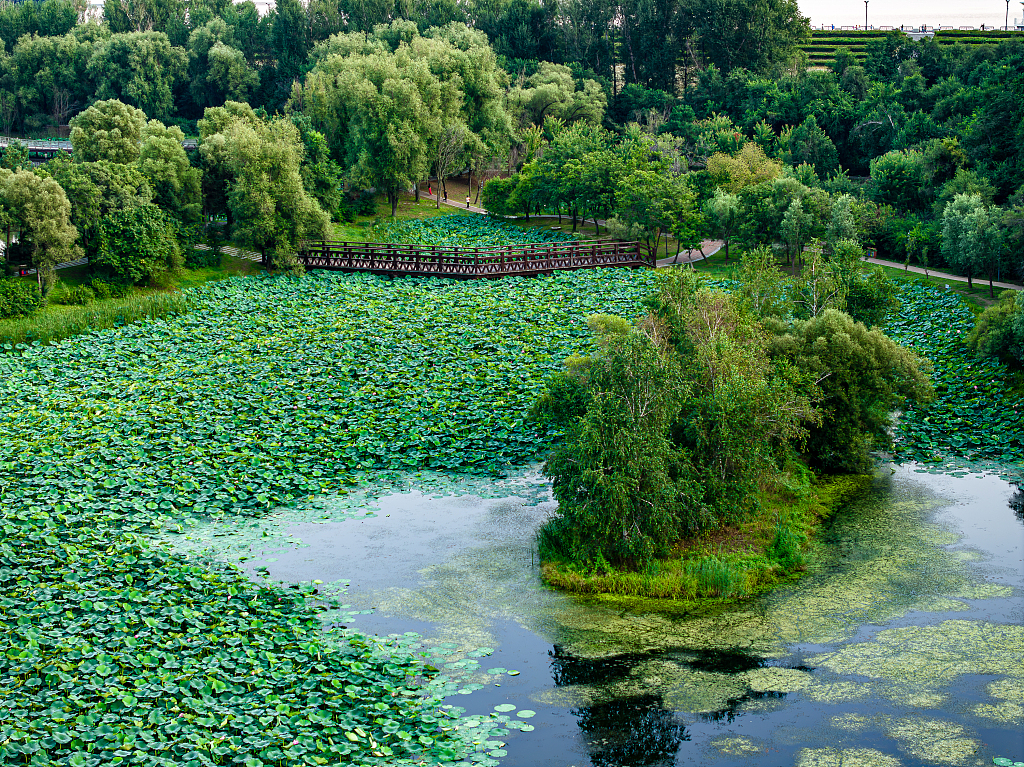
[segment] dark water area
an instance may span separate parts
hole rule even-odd
[[[415,489],[360,503],[348,498],[343,512],[271,519],[269,535],[237,532],[213,547],[254,574],[286,582],[347,582],[345,626],[382,637],[416,632],[425,648],[450,648],[430,661],[457,682],[448,702],[484,716],[502,703],[514,705],[535,729],[508,735],[501,764],[518,767],[613,767],[692,764],[821,767],[892,767],[918,765],[983,765],[1000,756],[1024,761],[1024,504],[1019,489],[993,476],[917,473],[909,466],[882,469],[871,493],[840,511],[828,524],[815,562],[804,579],[738,605],[690,611],[671,601],[568,597],[540,585],[534,542],[535,530],[554,509],[540,477],[529,475],[503,497],[486,498],[457,487],[448,494]],[[202,549],[216,532],[195,530],[192,549]],[[463,665],[478,647],[492,652]]]

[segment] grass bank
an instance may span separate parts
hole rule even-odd
[[[584,568],[562,561],[544,561],[541,566],[542,581],[551,586],[576,595],[600,594],[693,601],[742,599],[764,591],[777,583],[794,577],[804,570],[815,548],[815,537],[821,523],[845,503],[865,492],[873,479],[866,475],[842,475],[817,478],[801,466],[790,473],[787,482],[763,493],[758,514],[745,525],[709,531],[695,538],[679,542],[669,555],[656,561],[644,572],[616,570],[610,567]]]
[[[219,266],[196,269],[182,269],[168,276],[162,287],[134,287],[128,295],[108,298],[93,298],[82,304],[70,304],[48,303],[30,316],[0,320],[0,349],[7,351],[33,345],[45,345],[84,333],[187,312],[191,306],[191,301],[185,289],[228,277],[252,274],[262,271],[262,267],[248,260],[224,255]],[[86,264],[59,271],[60,282],[66,287],[89,286],[92,278]],[[20,279],[35,280],[34,275]]]

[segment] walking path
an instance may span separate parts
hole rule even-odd
[[[969,278],[933,270],[927,270],[921,267],[913,266],[908,267],[904,264],[896,262],[874,258],[865,258],[864,260],[869,263],[893,268],[942,279],[967,283]],[[1001,289],[1020,290],[1024,289],[1023,285],[997,281],[993,281],[993,286]],[[978,284],[987,285],[989,281],[975,278],[973,282]]]
[[[262,262],[262,256],[256,252],[243,249],[230,245],[221,245],[221,251],[232,256],[258,262]],[[213,248],[210,245],[202,243],[195,243],[194,248],[202,250],[210,250]]]

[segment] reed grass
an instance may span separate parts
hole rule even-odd
[[[45,345],[87,332],[111,328],[171,315],[183,314],[189,311],[194,300],[189,293],[175,292],[171,293],[133,294],[125,297],[95,301],[83,306],[50,305],[29,317],[0,320],[0,343],[5,351],[17,350],[30,345]]]

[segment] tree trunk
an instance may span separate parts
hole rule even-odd
[[[990,299],[994,299],[994,290],[993,279],[991,273],[989,275],[990,295]]]
[[[414,186],[415,203],[420,203],[420,191],[419,182],[415,182]]]
[[[577,214],[577,210],[574,206],[570,206],[570,211],[572,218],[572,232],[576,234],[577,228],[577,221],[578,219]]]
[[[728,263],[729,259],[729,253],[730,241],[727,237],[724,241],[725,253],[725,262]]]
[[[397,211],[399,196],[397,189],[393,190],[388,190],[388,198],[391,205],[391,215],[393,218],[397,216]]]
[[[973,289],[972,280],[972,275],[971,270],[969,267],[967,270],[968,286],[970,291],[971,290]]]

